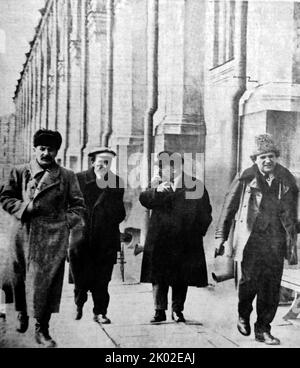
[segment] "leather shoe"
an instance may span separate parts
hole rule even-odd
[[[175,320],[177,322],[186,322],[186,321],[182,312],[181,311],[179,312],[172,312],[172,320]]]
[[[111,320],[105,315],[97,314],[99,315],[94,314],[94,318],[93,318],[95,322],[102,324],[110,324],[111,322]]]
[[[249,320],[245,319],[241,317],[239,317],[237,325],[238,330],[241,334],[245,336],[249,336],[251,333],[251,329],[250,325]]]
[[[268,332],[256,332],[255,335],[255,340],[261,342],[263,342],[268,345],[280,345],[280,340],[277,338],[273,336]]]
[[[79,307],[77,307],[76,315],[75,316],[75,320],[81,320],[81,319],[83,315],[83,309]]]
[[[29,318],[26,312],[19,312],[17,319],[18,319],[19,323],[19,325],[17,329],[16,328],[17,332],[21,333],[25,333],[27,331],[29,323]]]
[[[35,339],[38,344],[42,344],[43,345],[47,348],[52,348],[56,347],[57,344],[56,343],[52,338],[49,333],[48,329],[46,329],[36,328],[35,335]]]
[[[166,321],[166,315],[165,310],[156,310],[155,313],[154,317],[151,319],[150,323],[154,323]]]

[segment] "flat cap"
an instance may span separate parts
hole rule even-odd
[[[104,158],[105,157],[113,158],[114,157],[118,155],[109,147],[105,147],[101,146],[103,147],[92,147],[89,151],[88,156],[91,157],[97,154],[102,154]]]

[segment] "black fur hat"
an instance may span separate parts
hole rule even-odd
[[[39,129],[34,135],[33,139],[33,143],[34,147],[41,146],[48,146],[53,147],[58,150],[60,149],[62,143],[62,139],[61,135],[58,131],[54,131],[45,129]]]

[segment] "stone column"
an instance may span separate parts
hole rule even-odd
[[[148,2],[141,0],[120,0],[115,2],[114,39],[114,55],[113,64],[114,68],[113,83],[113,115],[112,134],[108,144],[118,153],[118,160],[116,160],[116,170],[126,183],[126,188],[124,199],[127,215],[125,226],[139,228],[142,218],[142,210],[138,200],[142,172],[144,121],[147,108],[147,22]]]
[[[38,130],[40,127],[40,107],[41,83],[41,69],[40,62],[41,64],[40,53],[40,44],[37,40],[35,46],[35,71],[36,79],[35,81],[36,85],[35,89],[36,97],[35,95],[36,100],[35,117],[35,130]]]
[[[83,168],[88,169],[88,151],[91,146],[101,145],[101,136],[104,124],[105,108],[105,102],[106,80],[105,76],[106,56],[106,0],[91,0],[88,2],[87,17],[87,33],[88,45],[87,70],[88,74],[87,83],[87,104],[86,108],[87,132],[87,143],[83,155]]]
[[[83,166],[84,152],[85,151],[88,138],[87,136],[88,132],[87,125],[88,124],[87,120],[88,120],[87,116],[88,112],[87,108],[88,102],[88,96],[89,92],[88,88],[89,74],[89,55],[88,51],[89,47],[88,30],[88,16],[87,16],[90,0],[82,0],[81,11],[81,60],[80,77],[81,113],[80,119],[81,123],[80,131],[81,129],[80,144],[80,155],[79,170],[82,170]]]
[[[159,66],[158,85],[159,93],[158,110],[154,118],[155,146],[155,151],[168,150],[184,153],[201,153],[199,160],[203,169],[206,130],[203,109],[203,92],[204,88],[203,77],[204,50],[205,40],[205,22],[206,2],[195,0],[160,0],[159,5],[159,51],[158,60]],[[199,176],[203,177],[204,172]]]
[[[81,74],[82,41],[81,36],[81,18],[82,0],[71,0],[71,22],[72,26],[70,38],[70,97],[70,102],[69,121],[70,123],[68,135],[69,135],[68,139],[69,143],[66,154],[66,166],[76,171],[80,171],[82,133],[81,126],[82,126],[81,119]]]
[[[47,34],[48,40],[48,47],[47,45],[49,62],[48,79],[48,102],[49,106],[48,115],[48,128],[54,130],[56,123],[56,86],[57,78],[56,71],[57,73],[57,68],[56,35],[56,7],[54,3],[53,3],[49,11],[48,16],[48,30]]]
[[[68,143],[68,106],[70,101],[68,101],[68,91],[69,75],[68,71],[69,57],[69,11],[68,0],[63,0],[58,3],[57,20],[58,44],[57,77],[57,129],[61,134],[63,139],[61,148],[58,153],[57,160],[61,165],[66,165],[65,159],[65,155]]]
[[[41,48],[41,74],[42,72],[41,81],[41,128],[46,128],[48,125],[48,70],[47,55],[48,57],[47,50],[47,24],[44,24],[44,28],[41,32],[40,38]]]
[[[29,99],[28,120],[28,124],[27,145],[27,158],[28,162],[31,158],[32,148],[32,141],[33,121],[33,58],[31,55],[28,61],[28,95]]]
[[[29,67],[27,64],[25,71],[26,94],[26,110],[25,114],[26,116],[25,120],[24,135],[24,157],[25,161],[28,161],[29,157],[29,143],[28,145],[29,139],[29,135],[30,115],[30,82]]]

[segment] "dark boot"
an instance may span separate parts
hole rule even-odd
[[[27,314],[27,312],[19,312],[17,317],[19,324],[17,329],[17,332],[21,333],[25,333],[27,331],[29,323],[29,318]]]
[[[271,333],[267,331],[263,332],[255,332],[255,340],[261,342],[263,342],[268,345],[280,345],[280,340],[277,338],[271,335]]]
[[[111,320],[104,314],[94,314],[93,320],[98,323],[103,324],[110,324],[111,322]]]
[[[178,312],[172,312],[172,320],[175,320],[177,322],[186,322],[186,321],[182,312],[180,311]]]
[[[152,318],[150,322],[152,323],[163,322],[161,321],[166,321],[166,315],[165,310],[156,310],[155,313],[154,317]]]
[[[241,318],[243,317],[239,316],[237,324],[237,328],[240,333],[245,336],[249,336],[251,333],[251,328],[250,324],[249,319]]]
[[[52,338],[49,333],[49,323],[50,317],[49,317],[45,319],[37,320],[35,327],[35,339],[38,344],[42,344],[43,345],[47,348],[52,348],[56,347],[56,343]]]

